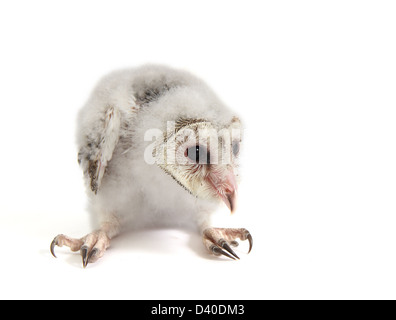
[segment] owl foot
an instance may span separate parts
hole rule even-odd
[[[90,263],[96,262],[99,258],[103,256],[106,250],[110,244],[110,240],[104,231],[100,230],[91,233],[80,239],[71,238],[65,235],[61,234],[55,237],[51,243],[50,250],[53,256],[56,257],[54,252],[55,246],[63,247],[63,245],[67,246],[74,252],[80,250],[83,265],[84,269],[90,261]]]
[[[231,248],[231,246],[237,247],[240,244],[235,240],[239,238],[241,241],[248,240],[249,242],[249,249],[248,253],[250,253],[253,244],[253,240],[251,235],[249,231],[243,228],[208,228],[203,231],[203,241],[205,246],[209,252],[217,256],[223,255],[231,259],[235,260],[239,258],[235,252]]]

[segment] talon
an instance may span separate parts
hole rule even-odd
[[[88,259],[86,260],[91,261],[91,258],[96,255],[99,251],[97,248],[94,248],[89,254]]]
[[[240,259],[236,253],[232,250],[228,243],[224,239],[220,239],[219,241],[219,245],[227,251],[236,258],[239,259]]]
[[[50,251],[52,255],[56,258],[55,252],[54,251],[55,247],[58,243],[57,244],[58,236],[56,236],[51,243],[50,247]]]
[[[50,247],[50,251],[53,256],[56,257],[55,252],[55,247],[58,246],[60,247],[65,246],[69,247],[71,251],[75,252],[79,251],[82,258],[82,262],[84,269],[90,263],[96,262],[101,256],[102,258],[104,252],[109,245],[109,239],[103,231],[99,230],[91,233],[79,239],[75,238],[71,238],[62,234],[58,234],[51,243]]]
[[[232,256],[225,251],[218,247],[214,245],[211,248],[212,252],[216,255],[223,255],[230,258],[234,260],[236,260],[236,258]]]
[[[247,236],[246,236],[249,242],[249,249],[248,253],[250,253],[253,245],[253,239],[250,233],[248,232]]]
[[[81,253],[83,265],[83,266],[85,269],[88,263],[88,248],[85,246],[81,248]]]

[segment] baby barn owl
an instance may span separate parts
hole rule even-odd
[[[138,68],[113,72],[101,80],[78,115],[77,137],[78,151],[78,161],[83,171],[89,199],[89,210],[97,227],[94,231],[79,239],[60,234],[54,238],[49,249],[54,256],[55,246],[67,246],[73,251],[80,251],[84,267],[102,257],[109,246],[111,239],[130,226],[145,226],[162,223],[179,225],[185,222],[193,222],[201,233],[204,245],[211,254],[236,259],[240,259],[231,247],[238,245],[237,239],[249,241],[249,253],[253,242],[251,234],[245,228],[213,228],[209,219],[218,206],[226,205],[232,213],[235,209],[239,176],[238,169],[238,157],[242,137],[240,120],[223,104],[203,81],[184,71],[156,65],[146,65]]]

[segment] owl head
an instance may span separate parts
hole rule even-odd
[[[223,201],[232,212],[236,209],[237,190],[239,179],[239,157],[242,140],[242,129],[241,122],[236,116],[228,124],[219,124],[206,119],[180,118],[173,122],[168,120],[167,132],[163,134],[163,139],[154,150],[157,164],[161,169],[175,180],[184,189],[197,198],[216,201]]]

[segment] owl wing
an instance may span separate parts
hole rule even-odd
[[[121,119],[119,110],[113,107],[106,108],[104,115],[104,119],[99,126],[95,126],[87,135],[87,137],[84,142],[80,147],[78,155],[78,161],[83,170],[85,178],[89,181],[90,189],[96,194],[100,187],[103,176],[107,166],[113,155],[114,150],[119,140],[121,123]]]

